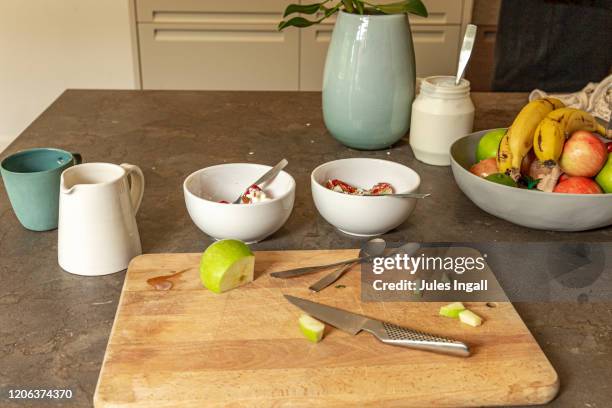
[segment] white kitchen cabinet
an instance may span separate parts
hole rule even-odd
[[[286,5],[297,0],[136,0],[142,85],[143,89],[311,90],[320,90],[326,54],[335,18],[328,19],[324,23],[304,29],[289,28],[279,33],[276,28]],[[452,74],[455,70],[462,33],[471,16],[472,0],[424,0],[430,13],[428,18],[410,16],[415,48],[418,76]],[[301,0],[306,3],[312,0]]]
[[[276,28],[283,10],[290,0],[249,1],[245,0],[137,0],[137,16],[143,89],[275,90],[297,90],[299,85],[299,33],[296,29],[278,32]]]

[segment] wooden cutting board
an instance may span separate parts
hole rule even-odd
[[[256,277],[253,283],[220,295],[204,289],[200,283],[198,268],[200,254],[157,254],[140,256],[130,263],[94,397],[95,407],[365,407],[521,405],[545,403],[556,396],[559,386],[557,374],[510,302],[490,305],[473,303],[467,305],[487,321],[477,329],[438,315],[440,303],[361,303],[359,271],[354,269],[334,285],[317,294],[310,293],[307,286],[323,275],[319,274],[286,280],[271,278],[269,272],[351,258],[357,254],[357,250],[256,252]],[[354,337],[328,326],[324,340],[314,345],[303,338],[296,323],[301,312],[283,298],[281,294],[291,294],[409,327],[465,341],[471,346],[474,355],[464,359],[385,345],[364,331]],[[174,287],[168,291],[154,290],[146,279],[182,270],[186,271],[174,279]]]

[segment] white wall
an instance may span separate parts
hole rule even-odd
[[[0,151],[26,128],[37,116],[67,88],[95,88],[132,89],[138,87],[131,28],[131,0],[0,0]]]

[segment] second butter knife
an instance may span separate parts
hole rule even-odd
[[[311,316],[348,333],[354,335],[363,330],[373,334],[377,339],[386,344],[463,357],[467,357],[471,354],[469,348],[465,343],[413,330],[343,310],[288,295],[284,295],[287,300]]]

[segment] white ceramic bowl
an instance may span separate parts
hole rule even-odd
[[[560,231],[583,231],[612,225],[612,194],[569,194],[551,193],[514,188],[494,183],[481,178],[469,172],[469,168],[475,161],[475,151],[480,138],[490,130],[485,130],[470,134],[456,141],[451,147],[451,167],[456,183],[468,198],[483,210],[490,214],[518,225],[534,229]]]
[[[275,232],[284,225],[292,212],[295,196],[295,182],[292,176],[283,171],[274,179],[263,186],[263,190],[273,198],[269,201],[250,204],[220,204],[219,200],[232,201],[242,193],[254,181],[270,169],[270,166],[245,163],[234,163],[213,166],[196,171],[186,178],[183,185],[185,200],[189,215],[199,229],[216,239],[238,239],[248,243],[253,243],[262,240]]]
[[[353,158],[333,161],[321,165],[312,171],[311,178],[311,187],[313,199],[317,209],[325,220],[344,233],[357,236],[374,236],[383,234],[402,224],[413,211],[416,205],[416,199],[384,197],[368,197],[344,194],[330,190],[325,187],[326,181],[330,179],[339,179],[357,187],[369,188],[380,182],[389,182],[393,187],[395,192],[399,193],[416,192],[420,184],[420,177],[414,170],[395,162],[384,160],[364,158]]]

